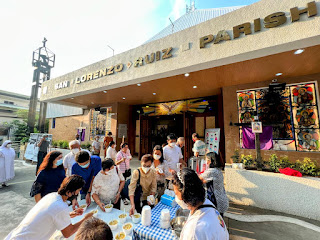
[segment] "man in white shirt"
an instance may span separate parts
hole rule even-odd
[[[100,151],[101,145],[99,141],[100,137],[99,136],[95,136],[95,138],[93,142],[92,143],[92,154],[95,155],[100,156]]]
[[[169,168],[169,172],[178,171],[178,163],[181,163],[182,166],[185,166],[185,164],[183,160],[183,156],[181,150],[181,148],[176,145],[176,141],[177,139],[175,135],[171,133],[167,137],[167,141],[168,145],[166,145],[163,149],[163,156],[166,161],[167,161]]]
[[[79,152],[81,151],[80,146],[80,144],[78,140],[74,140],[70,142],[69,143],[70,153],[69,153],[64,157],[63,162],[64,169],[66,170],[66,176],[71,176],[72,166],[76,163],[75,159],[75,155]]]
[[[69,219],[83,214],[83,209],[79,208],[70,213],[68,205],[66,201],[76,198],[85,183],[81,176],[73,175],[72,176],[65,178],[57,192],[48,194],[37,203],[29,212],[19,225],[18,227],[11,231],[5,240],[25,240],[29,239],[46,240],[50,238],[56,230],[60,230],[64,237],[68,238],[74,234],[78,229],[83,221],[92,217],[93,213],[86,214],[82,220],[73,225]]]
[[[199,138],[199,134],[197,133],[193,133],[192,135],[192,139],[194,142],[193,149],[192,149],[194,153],[194,155],[195,157],[204,156],[206,152],[206,147],[205,143],[201,140]]]

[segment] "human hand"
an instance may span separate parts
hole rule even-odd
[[[120,198],[120,193],[117,193],[116,198],[114,202],[115,205],[119,200]]]
[[[82,215],[84,211],[83,210],[85,209],[81,208],[78,208],[76,209],[72,212],[70,213],[70,217],[73,218],[77,216],[78,216]]]
[[[133,204],[130,210],[129,215],[129,216],[133,215],[135,211],[135,206]]]
[[[89,193],[87,193],[86,196],[86,203],[88,207],[90,206],[91,202],[91,197]]]
[[[76,208],[76,207],[79,208],[79,205],[77,199],[73,199],[72,202],[72,207],[74,211]]]
[[[98,204],[100,208],[104,213],[105,211],[105,206],[104,208],[105,204],[101,202]]]

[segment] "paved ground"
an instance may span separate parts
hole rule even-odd
[[[0,208],[0,239],[3,239],[11,230],[17,226],[27,213],[34,205],[34,200],[29,197],[29,192],[35,177],[35,165],[24,164],[24,162],[16,159],[15,166],[15,171],[16,177],[10,182],[8,187],[0,189],[0,197],[1,201]],[[260,240],[319,240],[320,233],[295,224],[275,221],[276,222],[246,222],[238,221],[225,217],[225,220],[229,230],[231,240],[251,240],[255,239]],[[247,216],[248,215],[274,215],[290,217],[305,221],[314,225],[320,227],[320,222],[280,213],[262,209],[239,205],[231,204],[228,213]],[[134,169],[140,165],[140,161],[133,160],[130,166]],[[124,206],[127,210],[131,207],[122,205],[122,209]]]

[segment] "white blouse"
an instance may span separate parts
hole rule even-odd
[[[106,153],[106,158],[110,158],[115,161],[116,159],[117,151],[113,148],[109,146]]]
[[[107,175],[104,174],[100,171],[95,178],[93,182],[92,193],[93,194],[97,194],[101,202],[107,204],[111,201],[113,203],[114,203],[116,196],[117,193],[119,189],[120,181],[124,181],[125,180],[122,174],[118,170],[118,174],[115,166],[113,169],[108,172],[107,171]]]

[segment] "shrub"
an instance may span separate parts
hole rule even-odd
[[[269,159],[270,168],[274,171],[277,172],[279,172],[279,168],[293,167],[293,164],[290,163],[289,160],[288,156],[281,156],[279,159],[276,154],[272,154]]]
[[[320,176],[320,171],[319,167],[318,167],[316,162],[312,161],[311,159],[306,157],[303,161],[300,161],[298,160],[295,166],[296,170],[300,171],[302,174],[312,176]]]
[[[232,156],[231,157],[233,161],[233,163],[240,163],[240,158],[239,149],[237,149],[234,151],[234,155]]]
[[[253,160],[253,156],[251,155],[246,155],[242,154],[241,157],[241,161],[246,167],[250,166],[254,166],[256,162]]]
[[[52,147],[58,147],[58,141],[53,140],[52,143]]]
[[[91,146],[91,144],[92,143],[89,142],[81,144],[81,148],[84,149],[90,150]]]
[[[61,146],[61,148],[66,149],[70,148],[69,147],[69,142],[68,141],[64,141]]]

